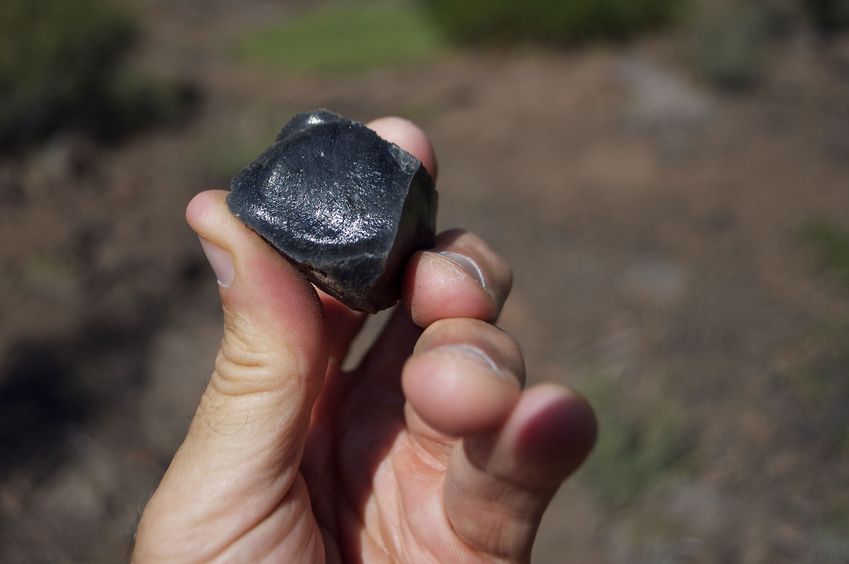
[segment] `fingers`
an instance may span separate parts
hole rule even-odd
[[[512,284],[512,274],[506,262],[477,236],[460,230],[452,230],[438,235],[434,249],[416,254],[406,269],[402,291],[402,307],[397,310],[363,362],[362,367],[370,372],[378,372],[397,382],[397,375],[421,334],[421,329],[440,319],[461,318],[495,321],[507,298]]]
[[[450,451],[444,493],[446,512],[454,531],[473,547],[504,559],[529,560],[532,542],[544,509],[561,483],[587,457],[596,437],[596,419],[585,400],[561,387],[546,384],[521,393],[524,371],[521,354],[514,340],[486,322],[495,321],[510,291],[512,277],[506,263],[476,236],[459,231],[441,234],[434,249],[416,254],[405,272],[402,302],[361,367],[383,374],[382,386],[397,386],[397,373],[404,365],[402,380],[408,431],[421,440],[431,439],[434,445],[451,445],[446,437],[464,437],[459,447]],[[425,137],[407,122],[379,120],[370,126],[417,156],[435,177],[437,166]],[[403,364],[415,345],[414,355]]]
[[[476,235],[460,230],[450,230],[439,235],[434,249],[418,253],[412,260],[405,274],[403,302],[412,320],[420,327],[426,327],[437,320],[448,318],[469,318],[487,321],[495,321],[510,291],[512,284],[512,274],[506,262]]]
[[[207,392],[196,416],[196,423],[186,442],[226,442],[229,448],[257,448],[255,441],[245,442],[246,435],[278,445],[286,433],[286,425],[281,430],[281,414],[296,419],[309,410],[309,401],[320,386],[326,359],[321,308],[315,292],[303,276],[264,241],[230,214],[222,191],[208,191],[195,196],[187,210],[187,220],[208,248],[213,245],[232,259],[233,271],[232,280],[220,289],[224,319],[224,336]]]
[[[422,335],[417,344],[413,355],[403,368],[402,384],[408,407],[408,430],[415,435],[429,435],[429,439],[438,440],[429,430],[452,437],[495,431],[509,415],[519,398],[524,376],[524,367],[519,347],[511,337],[489,324],[471,319],[450,319],[433,323]]]
[[[402,290],[402,311],[396,311],[361,366],[370,372],[378,372],[387,376],[391,383],[397,385],[399,372],[421,332],[419,327],[425,327],[439,319],[459,317],[495,321],[509,293],[513,278],[505,262],[477,236],[454,229],[437,237],[435,248],[415,255],[406,269]],[[397,118],[382,118],[369,124],[378,134],[415,155],[436,179],[438,167],[431,145],[424,133],[410,122]]]
[[[321,386],[327,360],[321,304],[308,281],[264,241],[230,214],[225,201],[226,191],[208,191],[195,196],[187,210],[187,220],[200,237],[219,280],[224,319],[224,335],[212,375],[188,433],[148,508],[141,527],[174,525],[173,516],[178,515],[203,522],[208,538],[223,542],[255,523],[257,515],[267,515],[291,486],[296,475],[313,400]],[[189,531],[198,523],[182,523],[174,530]],[[250,509],[231,512],[233,505]],[[177,510],[181,507],[194,507],[191,512]]]
[[[402,384],[407,403],[405,407],[407,429],[420,446],[447,464],[444,498],[446,513],[454,531],[470,545],[491,555],[511,561],[528,560],[532,543],[543,512],[561,483],[581,464],[593,445],[596,433],[596,421],[592,410],[583,398],[559,386],[543,385],[520,392],[525,376],[521,350],[512,338],[488,323],[469,319],[446,319],[432,323],[423,333],[403,371]],[[463,436],[459,444],[451,439]]]
[[[560,484],[583,462],[594,444],[597,428],[593,411],[584,399],[562,387],[548,384],[526,390],[497,433],[468,436],[463,441],[462,448],[455,448],[449,462],[444,492],[444,499],[447,515],[456,533],[473,546],[485,552],[506,559],[528,561],[534,537],[543,513]]]
[[[342,364],[352,342],[361,328],[366,318],[366,314],[352,310],[336,299],[319,290],[318,293],[324,308],[327,321],[330,361],[330,370],[337,368]],[[383,117],[366,124],[383,138],[399,146],[419,159],[435,180],[438,170],[436,158],[432,147],[425,133],[410,121],[396,117]]]

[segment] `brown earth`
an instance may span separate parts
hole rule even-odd
[[[0,559],[4,562],[111,562],[124,558],[138,512],[170,459],[206,380],[220,333],[215,283],[181,213],[195,191],[227,184],[228,175],[252,156],[295,111],[324,106],[365,121],[385,113],[409,116],[429,131],[440,158],[441,226],[462,226],[483,235],[512,262],[517,282],[500,324],[521,340],[532,382],[551,380],[573,385],[595,400],[602,422],[602,442],[591,464],[560,491],[539,532],[536,562],[849,562],[849,302],[845,289],[817,268],[813,253],[800,236],[801,225],[816,217],[846,225],[849,212],[849,66],[837,47],[802,36],[780,47],[763,85],[744,95],[719,94],[690,79],[677,63],[673,41],[663,39],[622,47],[592,47],[565,53],[526,51],[451,54],[423,65],[348,76],[299,76],[240,64],[228,54],[228,39],[288,10],[270,2],[200,4],[145,2],[151,32],[139,63],[190,76],[206,94],[194,120],[184,127],[150,132],[114,147],[101,147],[69,134],[57,136],[27,157],[0,162],[0,449]]]

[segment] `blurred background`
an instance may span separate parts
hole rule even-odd
[[[531,382],[558,381],[586,393],[599,411],[602,437],[590,461],[559,493],[539,532],[535,562],[847,563],[849,554],[849,0],[386,0],[336,1],[204,0],[3,0],[0,11],[0,562],[114,562],[124,560],[138,513],[181,439],[211,367],[221,330],[215,281],[182,214],[188,199],[203,188],[227,186],[232,175],[265,148],[293,113],[323,106],[363,121],[388,113],[410,117],[430,133],[440,159],[440,227],[464,226],[484,236],[513,263],[517,282],[500,324],[523,342]]]

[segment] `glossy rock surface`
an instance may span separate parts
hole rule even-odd
[[[324,109],[296,115],[281,131],[272,146],[233,178],[228,202],[231,212],[302,269],[312,282],[350,307],[373,313],[398,302],[403,271],[413,252],[433,246],[437,201],[437,196],[432,179],[419,160],[395,145],[384,140],[365,126]]]

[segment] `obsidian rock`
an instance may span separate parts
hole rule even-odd
[[[297,114],[281,131],[272,145],[252,163],[233,178],[227,200],[231,212],[297,265],[315,285],[354,309],[375,313],[398,302],[403,271],[413,252],[433,246],[437,203],[437,194],[432,179],[419,160],[396,145],[386,141],[362,124],[325,110]]]

